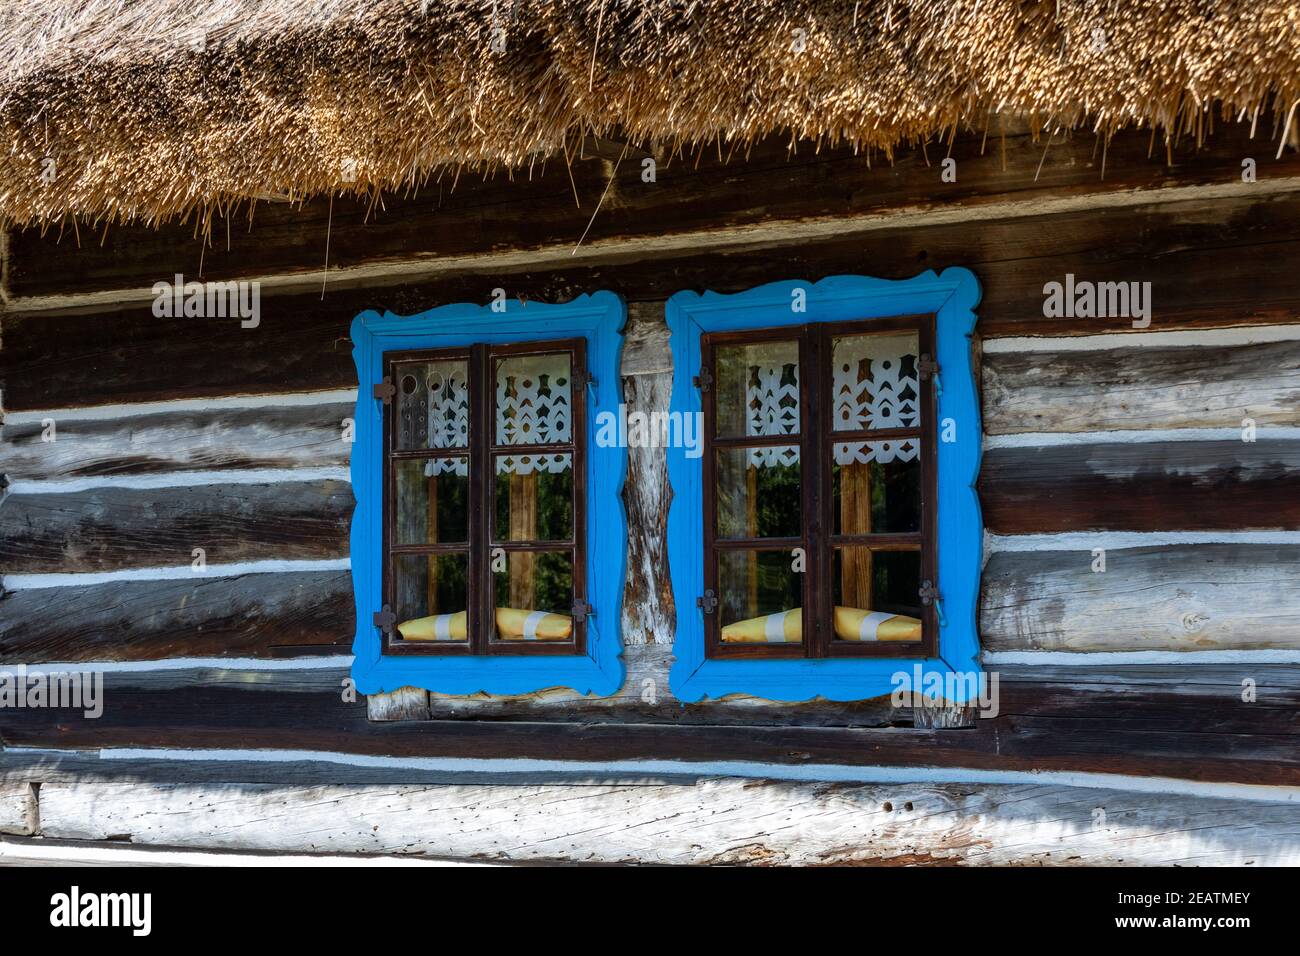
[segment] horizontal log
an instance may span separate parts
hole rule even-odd
[[[1070,770],[1286,785],[1300,785],[1300,755],[1294,718],[1296,694],[1272,688],[1267,665],[1251,669],[1268,704],[1243,701],[1239,686],[1208,687],[1192,710],[1182,689],[1146,687],[1135,698],[1121,681],[1080,689],[1012,680],[1002,687],[1002,712],[968,730],[919,730],[894,727],[773,727],[770,712],[748,712],[749,725],[675,723],[670,715],[630,723],[607,720],[552,722],[487,720],[367,721],[365,702],[347,702],[339,693],[343,670],[109,672],[104,675],[104,714],[97,720],[73,719],[66,710],[0,709],[0,738],[6,747],[206,749],[321,751],[397,757],[460,758],[511,758],[591,762],[654,760],[680,761],[684,775],[697,765],[704,776],[717,761],[743,760],[789,766],[811,765],[953,767],[1013,770]],[[1189,668],[1168,670],[1171,685]]]
[[[228,564],[247,561],[328,559],[347,556],[350,518],[354,503],[351,485],[345,481],[330,480],[271,484],[214,484],[158,488],[99,486],[80,491],[47,494],[27,493],[11,495],[0,508],[0,573],[78,572],[191,565],[199,548],[207,564]]]
[[[987,562],[983,575],[980,628],[985,651],[1180,651],[1300,647],[1300,545],[1200,544],[1112,550],[1105,553],[1105,572],[1093,572],[1094,557],[1090,549],[1070,551],[995,552]]]
[[[1295,865],[1300,862],[1300,826],[1292,804],[1046,785],[901,784],[828,786],[815,783],[761,782],[731,778],[687,784],[555,786],[483,785],[288,788],[264,785],[106,784],[45,784],[40,791],[41,832],[47,839],[130,840],[131,844],[282,852],[410,854],[477,861],[757,865],[916,865],[921,864],[1032,865],[1067,862],[1076,865]]]
[[[1000,535],[1095,530],[1159,531],[1184,530],[1300,529],[1300,440],[1268,440],[1266,430],[1259,441],[1109,443],[990,449],[982,459],[978,489],[986,528]]]
[[[1206,344],[1171,347],[1136,342],[1132,347],[1085,351],[986,352],[983,362],[984,425],[987,433],[995,435],[1035,432],[1082,432],[1137,429],[1242,428],[1244,420],[1251,420],[1266,435],[1268,425],[1300,426],[1300,340],[1238,345]]]
[[[352,445],[344,439],[344,421],[356,414],[353,403],[333,403],[191,410],[93,419],[62,417],[53,411],[43,420],[4,425],[0,430],[0,471],[10,480],[35,480],[196,470],[279,469],[306,467],[346,467]]]
[[[29,663],[49,661],[147,660],[175,657],[268,657],[332,644],[345,654],[350,647],[355,628],[351,579],[347,571],[272,572],[223,577],[194,574],[193,579],[116,581],[91,585],[15,590],[0,596],[0,663]]]
[[[27,836],[35,834],[39,826],[35,788],[28,782],[0,782],[0,834]]]
[[[260,203],[249,221],[246,209],[214,222],[211,235],[198,235],[192,222],[159,227],[96,228],[93,243],[71,228],[19,231],[9,240],[8,295],[19,298],[144,287],[179,272],[209,280],[276,274],[316,283],[327,254],[331,268],[382,270],[393,261],[561,248],[566,254],[577,242],[619,244],[782,223],[851,216],[905,216],[920,210],[942,208],[948,217],[988,218],[993,204],[1098,197],[1117,192],[1240,182],[1243,156],[1256,158],[1260,183],[1300,175],[1300,158],[1289,152],[1278,158],[1249,138],[1250,124],[1226,124],[1205,142],[1186,137],[1167,153],[1162,143],[1154,155],[1147,131],[1122,131],[1101,148],[1096,137],[1077,134],[1040,141],[1028,135],[966,130],[952,141],[867,158],[849,148],[800,143],[792,151],[788,138],[774,137],[733,156],[708,149],[682,159],[659,153],[655,181],[645,182],[643,164],[630,156],[615,169],[611,161],[566,161],[558,156],[522,175],[480,179],[469,173],[440,181],[412,196],[387,196],[379,203],[343,197],[300,204]],[[616,149],[587,154],[612,161],[621,155]],[[955,160],[954,176],[945,176],[941,159]]]
[[[975,271],[983,286],[979,330],[986,337],[1029,334],[1068,335],[1135,331],[1129,318],[1051,320],[1043,316],[1043,285],[1071,273],[1090,281],[1151,281],[1155,308],[1151,330],[1284,323],[1300,320],[1300,289],[1290,278],[1300,270],[1300,197],[1243,197],[1120,208],[1099,217],[1095,211],[837,234],[828,238],[725,251],[639,249],[595,264],[541,268],[524,260],[414,284],[363,288],[331,287],[327,293],[263,295],[259,328],[243,330],[232,320],[158,320],[145,304],[85,314],[10,313],[4,317],[4,349],[0,351],[0,379],[10,411],[122,402],[355,387],[347,330],[353,316],[367,309],[410,315],[448,302],[488,302],[496,288],[532,301],[561,301],[606,288],[634,302],[661,301],[683,288],[735,292],[780,279],[867,273],[887,278],[908,278],[925,269],[964,265]]]

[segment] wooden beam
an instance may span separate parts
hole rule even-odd
[[[981,640],[985,651],[1186,651],[1227,649],[1300,648],[1300,545],[1204,544],[1128,548],[1106,552],[1104,573],[1093,572],[1093,550],[995,552],[984,568],[980,618]]]
[[[1128,442],[989,449],[983,456],[979,481],[981,509],[986,529],[999,535],[1099,530],[1154,531],[1277,529],[1300,529],[1300,440],[1265,440],[1255,442],[1215,441]]]
[[[550,721],[450,719],[374,723],[366,720],[366,705],[341,699],[342,670],[286,671],[110,671],[104,675],[105,713],[97,720],[70,719],[67,711],[25,708],[0,709],[0,739],[6,747],[87,748],[226,749],[236,758],[250,750],[283,751],[287,761],[301,761],[309,751],[393,757],[514,759],[575,762],[576,769],[607,761],[664,760],[707,768],[721,761],[747,761],[795,768],[816,765],[979,768],[1013,771],[1075,771],[1300,786],[1300,756],[1295,715],[1300,699],[1291,668],[1248,664],[1241,667],[1234,684],[1225,675],[1193,698],[1178,684],[1197,668],[1167,665],[1161,685],[1143,684],[1113,673],[1108,681],[1072,687],[1057,681],[1009,680],[1000,687],[1000,713],[966,730],[849,727],[771,726],[766,714],[743,717],[767,726],[689,722],[702,712],[706,721],[724,709],[679,705],[655,718],[566,720],[552,709]],[[1257,681],[1259,700],[1243,701],[1241,678]]]
[[[270,657],[329,645],[338,653],[349,652],[355,625],[351,579],[348,571],[283,571],[224,577],[196,574],[187,579],[113,581],[99,584],[14,590],[0,596],[0,662],[148,660],[172,657]]]
[[[591,223],[584,246],[602,255],[637,254],[672,243],[680,248],[809,240],[839,231],[943,221],[949,226],[1048,211],[1105,209],[1119,202],[1155,202],[1202,187],[1232,187],[1262,195],[1274,188],[1300,187],[1300,158],[1290,152],[1275,160],[1268,141],[1249,139],[1249,124],[1226,124],[1210,140],[1182,139],[1167,164],[1164,149],[1152,157],[1146,131],[1124,131],[1107,141],[1104,178],[1094,136],[1070,135],[1043,141],[1022,132],[991,143],[979,133],[963,133],[939,157],[919,148],[900,150],[887,165],[848,149],[799,144],[794,151],[785,137],[773,137],[727,162],[708,149],[680,160],[661,154],[652,183],[645,180],[641,155],[622,163],[611,188],[609,167],[622,153],[622,144],[604,144],[595,151],[607,162],[567,164],[559,156],[525,176],[444,179],[409,197],[387,196],[379,203],[341,197],[300,204],[268,203],[215,222],[209,239],[200,239],[193,223],[97,230],[95,242],[83,242],[73,229],[24,230],[10,237],[7,294],[15,306],[94,304],[148,292],[153,283],[183,272],[189,281],[261,277],[267,287],[320,287],[328,243],[330,269],[341,279],[381,279],[479,267],[499,271],[492,259],[525,252],[535,260],[568,258]],[[1242,158],[1256,159],[1258,183],[1242,184]],[[956,162],[947,177],[941,160]]]
[[[0,834],[27,836],[39,833],[39,816],[36,793],[38,785],[28,782],[8,782],[0,781]]]
[[[349,528],[354,501],[350,483],[338,480],[319,481],[286,481],[268,484],[223,483],[157,488],[99,486],[80,491],[47,494],[27,493],[9,495],[0,511],[0,574],[67,573],[158,567],[189,567],[195,558],[194,549],[201,549],[205,563],[216,565],[266,560],[321,560],[347,557]]]
[[[1269,425],[1300,426],[1300,339],[1237,344],[1231,339],[1217,343],[1210,332],[1204,341],[1173,345],[1135,335],[1131,346],[1083,351],[987,351],[983,360],[984,426],[990,435],[1150,429],[1209,428],[1240,429],[1249,418],[1266,437]]]
[[[1297,865],[1300,861],[1300,827],[1291,803],[1043,785],[909,784],[828,786],[816,783],[761,782],[732,778],[690,784],[612,785],[485,785],[286,788],[261,785],[46,784],[40,794],[44,836],[85,841],[126,836],[133,845],[309,853],[396,853],[483,861],[757,865],[1046,865]]]
[[[0,466],[9,481],[63,479],[92,476],[242,469],[344,468],[349,463],[351,444],[345,440],[344,420],[355,415],[355,404],[338,401],[296,405],[262,405],[238,408],[188,408],[134,415],[132,406],[120,406],[115,417],[79,418],[53,411],[44,419],[5,422],[0,431],[4,449]]]

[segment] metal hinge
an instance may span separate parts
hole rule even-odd
[[[597,387],[597,380],[588,369],[575,369],[571,375],[575,383],[579,388],[592,387]]]
[[[699,374],[693,377],[692,384],[702,392],[709,392],[714,379],[711,371],[706,367],[702,367]]]
[[[710,614],[714,613],[719,603],[715,591],[711,589],[706,589],[702,597],[697,597],[696,605],[702,609],[704,614]]]
[[[928,579],[922,582],[918,593],[922,604],[926,606],[934,606],[940,628],[946,626],[946,618],[943,611],[942,597],[939,591],[932,581]]]
[[[396,387],[389,378],[384,378],[381,382],[375,383],[372,387],[372,396],[386,405],[391,404],[396,392]]]
[[[385,604],[381,611],[375,612],[372,617],[373,625],[381,630],[387,635],[391,635],[397,618],[390,605]]]
[[[920,381],[926,381],[933,380],[937,394],[942,394],[942,385],[940,375],[940,365],[930,354],[924,354],[919,357],[917,364],[917,370]]]
[[[594,611],[591,604],[582,600],[576,600],[573,605],[571,611],[571,615],[574,621],[578,623],[584,622],[588,616],[594,616]]]

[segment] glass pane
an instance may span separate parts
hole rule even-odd
[[[436,459],[400,459],[392,462],[396,478],[396,496],[393,509],[394,521],[392,543],[398,545],[436,543],[463,543],[468,541],[467,515],[469,482],[468,459],[464,456]]]
[[[523,541],[528,540],[569,541],[573,534],[573,463],[571,453],[552,455],[500,455],[495,457],[496,507],[495,541]]]
[[[801,537],[801,524],[800,491],[801,473],[798,445],[773,447],[724,449],[717,451],[717,484],[716,507],[717,535],[722,538]]]
[[[569,442],[572,436],[571,357],[569,352],[500,358],[496,360],[495,443],[499,445],[557,443]]]
[[[836,639],[854,641],[918,641],[922,639],[922,608],[918,594],[920,586],[920,551],[874,551],[865,547],[844,547],[833,549],[832,574],[832,594],[834,609],[834,628]]]
[[[573,557],[571,551],[540,552],[511,552],[495,551],[492,557],[496,603],[494,639],[511,641],[548,640],[570,640],[573,636]]]
[[[718,551],[718,606],[721,640],[726,643],[800,643],[802,639],[801,617],[803,572],[795,570],[798,558],[789,551]]]
[[[852,535],[876,533],[912,533],[920,531],[922,501],[920,460],[914,453],[909,457],[882,449],[883,442],[839,444],[833,445],[832,484],[833,533]]]
[[[717,434],[724,437],[782,435],[798,434],[800,427],[798,341],[781,341],[722,346],[715,349]]]
[[[468,554],[463,553],[433,555],[393,555],[394,591],[394,610],[397,616],[396,634],[406,641],[467,641]]]
[[[394,424],[394,448],[405,449],[466,447],[468,443],[469,400],[467,362],[462,359],[401,364],[394,366],[393,376],[396,389]]]
[[[834,338],[832,359],[833,381],[833,418],[835,430],[854,430],[919,427],[918,335],[915,331],[895,334],[858,335]]]

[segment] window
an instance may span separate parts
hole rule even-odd
[[[622,683],[617,628],[624,552],[606,547],[599,557],[600,575],[593,574],[594,540],[625,541],[620,492],[625,452],[590,441],[597,413],[617,407],[622,302],[607,292],[563,305],[504,303],[504,311],[465,305],[447,306],[410,318],[363,313],[353,323],[359,390],[352,467],[357,502],[351,548],[358,621],[354,675],[363,694],[411,684],[444,693],[516,693],[569,685],[584,693],[614,693]]]
[[[931,654],[935,645],[934,607],[928,596],[934,577],[932,315],[873,321],[794,326],[758,331],[704,333],[702,340],[704,436],[703,515],[706,656],[713,658],[813,658]]]
[[[672,689],[684,701],[741,692],[779,700],[858,699],[890,693],[897,671],[978,672],[974,616],[983,537],[974,485],[978,469],[980,434],[970,343],[979,288],[969,271],[951,270],[899,282],[844,276],[815,283],[778,283],[735,295],[678,293],[667,306],[675,364],[672,411],[702,416],[703,456],[669,449],[669,473],[675,496],[669,518],[669,553],[678,617]]]
[[[577,339],[430,351],[387,353],[381,387],[385,429],[385,602],[380,621],[387,653],[482,654],[582,653],[586,635],[585,565],[584,426],[585,342]]]

